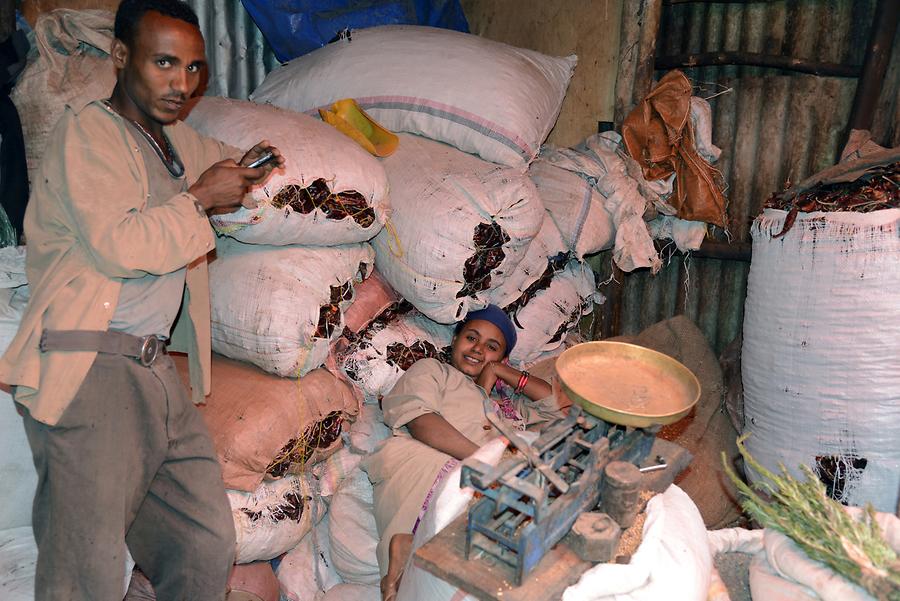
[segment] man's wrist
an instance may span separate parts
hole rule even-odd
[[[193,195],[192,193],[188,192],[189,197],[192,201],[195,208],[200,216],[207,218],[208,216],[208,210],[202,203],[197,196]]]

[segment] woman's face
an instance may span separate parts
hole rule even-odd
[[[465,323],[459,334],[455,335],[452,342],[451,363],[454,367],[468,376],[475,379],[479,376],[487,363],[493,361],[500,361],[505,357],[506,344],[505,339],[500,329],[492,323],[484,320],[473,320]]]

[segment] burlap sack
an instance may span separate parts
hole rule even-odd
[[[694,457],[690,465],[675,481],[695,502],[708,529],[720,528],[734,523],[741,514],[734,485],[724,472],[721,457],[722,451],[732,462],[738,455],[735,442],[737,434],[725,410],[723,401],[724,387],[722,370],[714,353],[702,331],[686,316],[680,315],[653,325],[628,341],[666,354],[681,362],[695,374],[701,385],[701,398],[691,413],[680,421],[663,428],[658,436],[684,446]]]
[[[699,155],[696,147],[694,127],[690,117],[692,85],[681,71],[675,70],[666,74],[653,89],[626,118],[622,127],[622,134],[629,153],[641,166],[646,180],[659,180],[676,173],[674,192],[668,202],[677,209],[677,217],[686,220],[707,222],[726,228],[725,198],[722,192],[724,185],[721,174]]]
[[[62,114],[66,105],[79,106],[95,100],[109,97],[116,82],[116,74],[109,55],[113,36],[114,14],[103,10],[82,10],[58,9],[39,16],[34,31],[40,56],[25,68],[10,96],[20,115],[25,143],[28,177],[31,182],[44,152],[46,138]]]
[[[341,446],[340,434],[346,421],[352,421],[359,411],[359,403],[350,386],[324,369],[316,369],[298,380],[283,378],[266,373],[254,366],[214,355],[212,366],[212,393],[200,409],[212,437],[222,469],[226,488],[253,492],[265,477],[276,478],[288,473],[297,473],[331,455]],[[175,355],[174,359],[183,378],[187,381],[187,357]]]

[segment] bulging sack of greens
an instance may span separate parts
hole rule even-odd
[[[201,133],[246,151],[264,138],[277,147],[285,159],[285,168],[276,170],[264,184],[253,188],[250,193],[258,204],[254,209],[242,208],[234,212],[211,217],[211,222],[218,232],[247,243],[279,245],[296,244],[330,246],[370,240],[382,228],[389,210],[387,178],[379,161],[334,128],[310,116],[292,111],[245,101],[203,96],[191,109],[186,122]]]
[[[518,170],[491,164],[443,144],[412,135],[401,135],[398,151],[384,161],[391,187],[393,214],[391,222],[373,241],[378,269],[390,286],[429,318],[441,323],[455,323],[470,310],[482,308],[488,303],[488,291],[498,286],[515,271],[543,222],[544,208],[531,181]]]
[[[240,243],[226,237],[217,239],[217,256],[210,264],[211,319],[212,347],[215,352],[236,359],[248,361],[276,375],[298,377],[322,365],[327,357],[330,343],[339,336],[344,326],[343,311],[353,300],[353,286],[371,273],[374,254],[371,246],[366,243],[332,247],[267,246]]]

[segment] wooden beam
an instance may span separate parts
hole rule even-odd
[[[851,111],[845,141],[852,129],[870,130],[874,120],[875,111],[882,89],[884,79],[892,54],[893,42],[898,24],[898,13],[900,13],[900,3],[896,0],[879,0],[875,11],[872,28],[862,70],[862,74],[858,83]]]
[[[616,83],[614,117],[616,128],[620,130],[625,117],[652,89],[656,49],[662,10],[662,0],[624,0],[620,30],[619,67]],[[610,282],[599,289],[607,300],[600,308],[598,327],[594,335],[596,339],[610,338],[621,333],[622,313],[625,274],[614,264]]]
[[[786,56],[734,51],[730,52],[689,53],[656,57],[656,69],[690,68],[723,65],[742,65],[782,69],[826,77],[859,77],[862,71],[862,66],[802,60]]]
[[[745,262],[751,262],[752,250],[751,243],[747,242],[736,242],[730,243],[721,241],[706,239],[702,243],[699,249],[690,252],[692,257]],[[666,253],[670,256],[680,251],[675,248],[674,243],[668,240],[655,240],[654,243],[658,252],[662,252]]]

